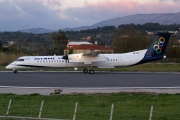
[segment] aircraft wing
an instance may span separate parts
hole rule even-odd
[[[91,57],[97,57],[100,53],[100,51],[92,51],[94,52],[85,53],[81,54],[84,56]]]
[[[87,53],[83,54],[85,53],[82,53],[78,54],[74,54],[68,55],[69,59],[69,62],[83,62],[84,64],[88,64],[88,65],[93,63],[91,62],[102,62],[107,61],[107,59],[104,55],[97,53],[99,54],[95,53]]]

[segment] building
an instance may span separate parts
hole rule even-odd
[[[154,35],[154,32],[148,31],[145,32],[149,35]]]
[[[11,46],[15,44],[15,41],[11,40],[9,41],[8,42],[8,46]]]
[[[69,54],[73,53],[74,54],[81,53],[89,53],[95,51],[100,51],[102,53],[113,53],[113,49],[111,48],[98,45],[93,44],[89,43],[91,44],[87,43],[89,44],[81,44],[81,41],[78,45],[78,43],[71,45],[73,44],[66,45],[69,46],[65,49],[64,50],[64,55],[71,53]]]
[[[88,44],[92,44],[93,43],[83,41],[81,42],[72,42],[68,41],[67,48],[71,48],[78,45]]]

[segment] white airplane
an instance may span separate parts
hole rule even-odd
[[[93,67],[102,68],[113,68],[125,66],[131,66],[145,63],[165,58],[164,54],[169,40],[171,35],[172,35],[172,32],[157,32],[156,34],[155,32],[155,37],[148,49],[119,54],[101,54],[97,51],[89,53],[72,54],[64,56],[24,56],[19,58],[15,61],[6,66],[6,69],[12,69],[14,73],[17,73],[17,70],[32,69],[53,68],[66,68],[73,67],[75,68],[80,67],[84,67],[83,73],[87,73],[94,74],[94,70],[92,69]]]

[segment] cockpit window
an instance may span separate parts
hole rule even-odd
[[[18,59],[15,61],[24,61],[24,59]]]

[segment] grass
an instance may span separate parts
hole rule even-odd
[[[143,64],[135,66],[126,67],[116,68],[109,69],[105,69],[103,70],[114,71],[125,71],[138,72],[142,72],[140,71],[145,72],[147,71],[152,72],[180,72],[180,64],[172,64],[166,63],[168,64],[154,63],[146,63],[148,64]],[[98,70],[102,70],[104,69],[100,69]]]
[[[144,64],[135,66],[126,67],[116,68],[109,68],[105,69],[107,68],[102,69],[98,68],[94,68],[95,71],[115,71],[115,72],[119,71],[122,72],[120,71],[136,72],[142,72],[140,71],[147,72],[145,71],[150,72],[180,72],[180,65],[179,63],[175,64],[171,64],[167,63],[168,64],[152,63],[146,63],[148,64]],[[74,71],[74,68],[68,68],[56,69],[52,68],[54,69],[44,69],[45,71],[49,70],[62,71]],[[0,66],[0,71],[6,71],[5,66]],[[78,68],[78,70],[82,71],[83,70],[82,68]]]
[[[1,52],[0,53],[0,65],[7,65],[17,59],[18,57],[23,56],[25,55],[23,54],[8,54]]]
[[[77,116],[77,120],[108,120],[110,116],[110,112],[112,103],[114,103],[114,107],[113,120],[144,120],[149,118],[149,114],[151,105],[155,106],[154,107],[153,116],[152,120],[179,120],[180,116],[180,94],[159,94],[137,93],[114,93],[110,94],[81,94],[65,95],[61,95],[43,96],[35,94],[31,95],[24,95],[0,94],[0,115],[2,116],[6,114],[7,107],[10,99],[12,99],[12,104],[9,113],[10,116],[37,117],[39,113],[39,109],[41,104],[41,101],[44,100],[44,105],[42,113],[42,118],[51,118],[72,119],[76,100],[78,103]]]

